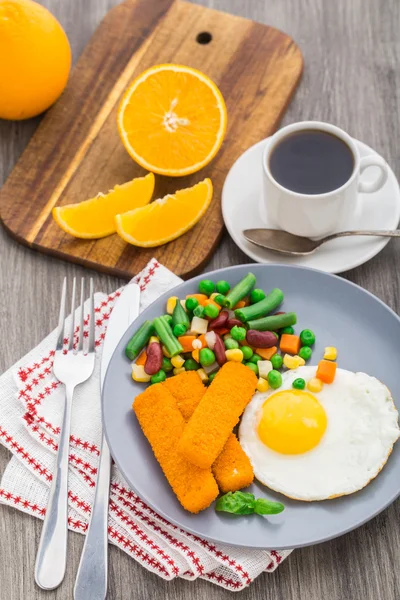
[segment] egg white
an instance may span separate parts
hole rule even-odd
[[[304,366],[283,374],[283,383],[279,390],[269,390],[265,393],[256,393],[244,412],[239,429],[239,440],[251,462],[256,478],[262,483],[272,489],[294,499],[308,501],[328,499],[353,493],[363,488],[378,474],[385,464],[400,433],[397,411],[388,388],[377,379],[366,374],[337,369],[333,384],[325,384],[321,392],[314,394],[325,410],[328,422],[326,430],[319,444],[304,454],[281,454],[265,446],[258,435],[257,430],[264,401],[275,392],[292,388],[293,379],[301,377],[307,381],[316,375],[316,366]]]

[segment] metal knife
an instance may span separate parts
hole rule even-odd
[[[74,600],[105,600],[107,594],[108,548],[108,514],[111,467],[111,455],[103,434],[95,496],[91,517],[76,579],[74,593]],[[139,314],[140,287],[135,284],[128,284],[115,304],[110,317],[104,342],[101,364],[101,391],[102,391],[107,368],[116,347],[128,327]]]

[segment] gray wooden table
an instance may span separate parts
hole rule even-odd
[[[254,19],[282,29],[294,37],[304,53],[305,69],[303,79],[284,119],[284,123],[307,119],[318,119],[333,122],[373,147],[385,157],[399,177],[400,91],[400,38],[398,34],[400,19],[400,3],[395,0],[200,0],[202,4]],[[400,596],[400,502],[396,502],[388,510],[360,529],[332,542],[294,552],[275,573],[259,577],[240,597],[247,600],[258,598],[281,600],[378,600],[397,600]],[[2,338],[0,369],[5,370],[42,339],[56,323],[62,277],[87,274],[84,269],[37,254],[17,244],[0,228],[0,319]],[[41,526],[41,522],[7,507],[0,507],[0,596],[3,600],[72,598],[73,583],[84,538],[71,533],[67,578],[56,592],[45,593],[36,587],[33,580],[33,567]],[[205,582],[190,583],[183,581],[168,583],[149,573],[113,546],[110,552],[110,600],[142,599],[227,598],[231,593]],[[59,18],[69,37],[76,60],[102,17],[119,0],[45,0],[44,4]],[[394,240],[376,259],[344,276],[376,294],[399,313],[400,270],[396,269],[400,260],[400,241]],[[0,186],[6,178],[35,128],[39,120],[21,123],[0,122]],[[226,235],[207,269],[249,262]],[[94,273],[96,289],[106,291],[116,289],[120,281]],[[0,473],[9,459],[9,453],[0,446]]]

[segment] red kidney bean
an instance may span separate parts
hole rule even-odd
[[[147,350],[147,356],[146,361],[144,367],[145,372],[149,375],[153,375],[157,373],[161,369],[162,365],[163,356],[162,349],[160,344],[156,342],[153,342],[148,345]]]
[[[212,330],[216,328],[224,327],[226,324],[229,316],[228,311],[224,310],[222,310],[218,316],[209,322],[209,329]]]
[[[272,332],[268,331],[263,332],[254,330],[248,330],[246,336],[246,340],[249,345],[253,347],[260,348],[269,348],[275,346],[277,343],[277,339],[276,335]]]
[[[216,342],[213,350],[215,354],[216,360],[221,367],[226,361],[225,348],[225,347],[223,342],[220,336],[216,334]]]
[[[281,311],[282,312],[277,312],[273,314],[276,315],[287,314],[285,312]]]
[[[235,318],[232,318],[227,320],[226,327],[230,329],[235,326],[244,327],[244,325],[240,320]]]

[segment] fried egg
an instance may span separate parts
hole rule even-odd
[[[312,393],[306,389],[302,390],[293,389],[292,382],[300,377],[307,381],[316,375],[316,366],[305,366],[284,373],[282,386],[278,389],[256,394],[244,411],[239,431],[240,442],[251,462],[256,478],[266,486],[291,498],[305,501],[322,500],[349,494],[363,488],[378,474],[385,464],[399,435],[398,414],[388,388],[377,379],[366,374],[337,369],[333,384],[325,384],[320,392]]]

